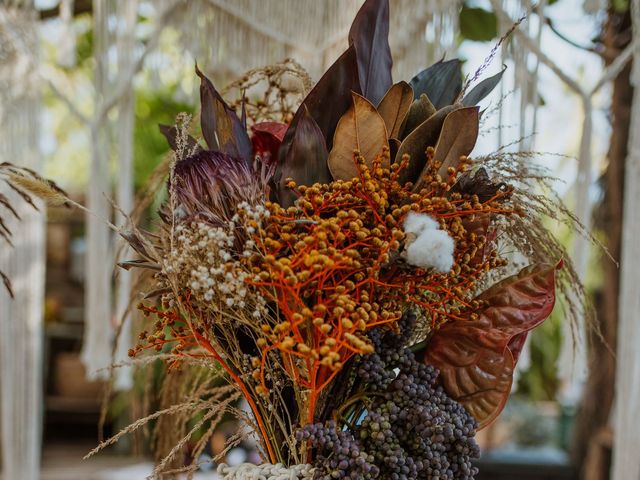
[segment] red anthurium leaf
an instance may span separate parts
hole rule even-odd
[[[496,418],[504,407],[510,393],[514,368],[526,338],[527,332],[539,325],[551,314],[555,301],[555,271],[559,266],[527,267],[515,276],[506,279],[493,286],[478,297],[486,305],[477,313],[478,319],[451,321],[441,326],[431,339],[425,352],[425,362],[440,369],[442,385],[450,396],[461,403],[478,421],[482,429]]]
[[[393,63],[388,40],[389,32],[389,0],[366,0],[358,12],[350,29],[349,36],[349,44],[354,46],[356,51],[359,78],[363,96],[375,105],[379,103],[392,84],[391,68]]]
[[[279,156],[280,160],[277,166],[275,177],[275,192],[281,205],[286,206],[292,205],[296,198],[294,193],[286,187],[287,179],[291,178],[299,185],[311,185],[315,183],[327,183],[331,181],[331,176],[327,164],[328,153],[323,135],[317,124],[303,104],[302,108],[303,114],[295,116],[285,136],[283,144],[288,143],[288,148],[285,152],[280,148]]]
[[[251,126],[252,134],[251,139],[253,146],[253,152],[254,156],[260,156],[262,162],[269,163],[277,161],[279,149],[289,125],[278,122],[262,122]]]
[[[508,345],[508,349],[511,353],[513,357],[514,363],[518,363],[517,362],[524,346],[528,336],[528,332],[523,332],[513,337],[510,341]]]
[[[226,104],[209,79],[196,67],[196,72],[201,80],[200,92],[201,102],[201,128],[204,139],[211,150],[220,151],[234,158],[244,160],[251,169],[253,163],[251,142],[241,121],[233,110]]]

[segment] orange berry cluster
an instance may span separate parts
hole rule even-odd
[[[444,181],[434,173],[425,175],[421,191],[415,192],[411,184],[400,185],[398,178],[404,163],[383,167],[386,158],[382,155],[369,167],[358,157],[359,177],[348,181],[338,180],[326,185],[297,186],[291,181],[288,186],[300,194],[295,206],[286,208],[274,203],[266,203],[271,220],[254,235],[258,252],[250,258],[251,283],[261,289],[263,296],[272,303],[277,314],[260,326],[265,336],[257,341],[263,357],[253,363],[262,367],[260,375],[265,389],[264,370],[266,355],[275,350],[285,356],[293,377],[301,385],[314,391],[322,390],[351,356],[372,351],[372,347],[364,334],[368,329],[397,321],[407,305],[419,305],[435,324],[458,316],[461,308],[471,307],[469,299],[476,282],[485,271],[501,264],[496,252],[488,247],[487,232],[476,227],[476,218],[497,213],[512,213],[495,198],[480,203],[478,197],[448,192],[459,171],[452,169],[449,180]],[[450,273],[443,274],[412,267],[403,261],[402,252],[406,238],[402,227],[404,219],[410,211],[427,214],[436,219],[455,241],[455,263]]]

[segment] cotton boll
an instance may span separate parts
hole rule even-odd
[[[405,218],[403,226],[406,233],[411,233],[417,235],[426,230],[435,230],[439,228],[438,222],[428,215],[414,212],[409,212]]]
[[[445,273],[449,272],[453,265],[454,241],[445,231],[431,229],[427,229],[422,231],[414,241],[409,244],[406,250],[406,261],[410,264],[422,268],[433,268],[441,273]]]

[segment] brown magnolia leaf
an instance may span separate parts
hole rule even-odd
[[[431,102],[426,94],[422,94],[419,98],[413,101],[405,119],[400,138],[404,138],[416,129],[421,124],[435,113],[436,113],[436,109]]]
[[[462,404],[478,420],[481,429],[486,427],[499,415],[509,396],[516,362],[528,332],[542,323],[552,312],[555,302],[555,271],[563,265],[559,262],[557,266],[527,267],[518,274],[501,281],[477,297],[485,305],[480,311],[476,311],[477,319],[451,321],[441,326],[430,340],[425,352],[425,362],[434,366],[440,370],[440,380],[447,394]]]
[[[371,167],[374,159],[382,153],[384,147],[388,147],[387,132],[384,121],[373,105],[362,96],[356,93],[352,93],[353,105],[343,116],[338,123],[334,136],[333,147],[329,154],[328,163],[329,169],[335,180],[349,180],[358,176],[358,169],[353,157],[356,149],[364,158],[367,165]]]
[[[408,83],[401,81],[390,88],[382,99],[378,107],[378,111],[385,122],[389,138],[398,138],[405,118],[413,102],[413,92]]]
[[[410,158],[407,167],[400,172],[399,180],[401,184],[411,182],[417,184],[427,162],[426,151],[429,146],[435,146],[447,115],[453,111],[455,107],[449,106],[438,111],[426,120],[415,129],[403,140],[396,156],[396,161],[399,162],[404,154],[408,154]]]
[[[433,161],[441,165],[438,172],[442,178],[446,177],[448,168],[457,166],[461,156],[465,156],[470,154],[474,147],[478,136],[479,122],[479,107],[466,107],[455,110],[448,115],[445,120],[435,150]]]

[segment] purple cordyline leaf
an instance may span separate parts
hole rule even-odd
[[[325,183],[331,180],[326,161],[333,142],[333,137],[338,121],[352,104],[352,92],[361,93],[355,48],[352,44],[324,74],[299,107],[286,133],[279,151],[278,164],[275,175],[274,200],[290,204],[293,200],[291,191],[288,195],[277,183],[291,177],[299,186],[318,182]],[[302,157],[309,151],[315,152],[308,158]],[[277,198],[280,193],[287,199]],[[300,133],[296,132],[298,128],[302,129]],[[311,135],[305,140],[304,135]],[[295,140],[296,147],[292,148]]]
[[[331,176],[327,164],[328,153],[323,134],[317,124],[303,104],[301,115],[297,114],[287,132],[284,141],[289,143],[285,157],[278,167],[275,179],[276,183],[275,188],[279,198],[279,203],[284,206],[291,206],[296,198],[294,193],[286,187],[286,182],[290,177],[299,185],[310,185],[316,183],[327,183],[331,181]]]
[[[172,150],[177,151],[178,147],[177,143],[178,131],[177,127],[161,124],[159,124],[159,129],[160,131],[166,139],[169,145]],[[196,139],[190,136],[186,136],[186,151],[190,153],[196,153],[202,150],[202,148],[199,144]]]
[[[476,85],[469,93],[464,96],[462,103],[465,106],[474,106],[490,94],[499,83],[507,67],[503,65],[503,69],[499,73],[487,78]]]
[[[247,133],[236,113],[226,104],[209,79],[196,67],[196,73],[201,79],[200,93],[201,99],[201,127],[204,138],[211,150],[220,151],[234,158],[243,160],[250,169],[253,163],[251,142]]]
[[[349,33],[349,44],[355,46],[358,68],[359,80],[363,96],[377,106],[392,85],[392,76],[391,71],[393,62],[388,40],[389,32],[389,0],[367,0],[359,10],[354,20]]]
[[[355,48],[351,45],[334,63],[325,73],[304,100],[295,116],[300,116],[304,114],[304,107],[317,124],[325,139],[327,150],[331,149],[334,134],[337,123],[342,116],[350,107],[352,103],[352,92],[361,94]],[[292,137],[288,130],[283,143],[284,153],[288,150],[287,140]],[[291,124],[290,129],[297,124],[295,117]]]

